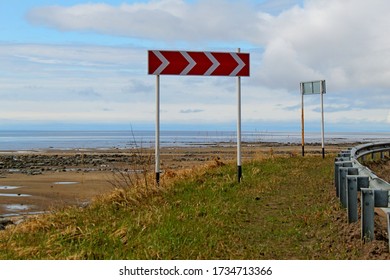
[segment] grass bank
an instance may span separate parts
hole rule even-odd
[[[345,215],[334,195],[333,176],[333,157],[329,156],[324,160],[319,156],[302,157],[273,157],[254,160],[243,165],[244,176],[242,184],[236,183],[236,167],[232,164],[215,163],[209,166],[178,174],[171,172],[167,173],[162,188],[132,188],[115,191],[109,196],[99,198],[91,205],[85,209],[70,208],[23,223],[0,233],[0,259],[356,259],[387,258],[388,254],[379,254],[378,248],[386,248],[387,241],[379,241],[367,246],[361,242],[356,226],[347,226]]]

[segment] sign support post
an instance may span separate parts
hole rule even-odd
[[[321,129],[322,147],[322,157],[325,158],[325,154],[324,139],[324,114],[323,97],[324,91],[323,84],[324,83],[320,82],[320,87],[321,105],[321,117],[322,119],[321,124],[322,122]]]
[[[242,174],[241,152],[241,78],[239,75],[237,78],[237,104],[238,108],[237,127],[237,178],[239,183],[241,182]],[[240,48],[238,48],[237,52],[240,53]]]
[[[160,75],[156,75],[156,124],[155,145],[155,166],[156,184],[159,185],[160,179]]]
[[[302,103],[301,110],[301,120],[302,136],[302,156],[304,157],[305,152],[304,149],[305,142],[304,141],[304,100],[303,87],[303,83],[301,83],[301,105]]]

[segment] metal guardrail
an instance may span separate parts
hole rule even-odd
[[[360,192],[361,226],[361,238],[368,241],[374,240],[374,213],[375,208],[381,208],[386,215],[387,219],[387,226],[388,238],[390,238],[390,205],[389,201],[390,188],[390,184],[379,177],[367,167],[363,165],[366,160],[378,158],[383,159],[386,155],[390,158],[390,142],[372,143],[360,145],[339,153],[335,160],[335,182],[336,194],[339,198],[342,206],[347,209],[349,223],[359,222],[359,211],[358,198]],[[389,251],[390,249],[390,241],[389,243]]]

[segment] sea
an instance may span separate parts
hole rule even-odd
[[[146,130],[128,131],[120,131],[0,131],[0,151],[23,151],[57,149],[65,150],[76,149],[118,149],[147,148],[154,147],[155,143],[155,132]],[[198,147],[214,145],[235,145],[237,136],[235,131],[160,131],[160,147],[184,147],[189,146]],[[261,143],[301,144],[301,132],[281,132],[259,131],[243,131],[241,136],[242,142]],[[382,142],[390,140],[390,132],[372,133],[364,132],[330,132],[325,134],[325,144],[332,144]],[[318,132],[305,132],[305,143],[310,144],[321,143],[321,134]]]

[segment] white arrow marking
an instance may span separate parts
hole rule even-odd
[[[235,59],[238,64],[238,65],[235,69],[230,75],[231,76],[237,76],[238,73],[245,67],[245,63],[242,60],[237,54],[238,53],[230,53],[233,58]]]
[[[189,63],[189,65],[179,74],[182,75],[187,75],[196,64],[196,63],[188,53],[189,52],[182,51],[180,52],[185,59],[186,57],[186,59]]]
[[[218,67],[220,64],[216,58],[209,52],[205,52],[205,54],[213,64],[206,72],[204,75],[204,76],[208,76],[212,74]]]
[[[159,58],[162,63],[155,71],[153,74],[156,75],[162,74],[160,73],[169,65],[169,61],[162,55],[160,51],[153,51],[154,54]]]

